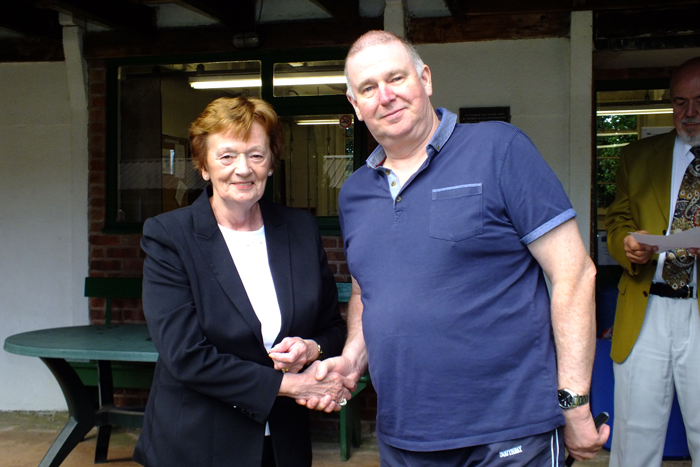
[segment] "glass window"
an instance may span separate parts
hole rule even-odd
[[[274,63],[273,88],[275,97],[313,96],[332,95],[344,95],[346,91],[346,82],[344,74],[344,60],[330,60],[326,61]]]
[[[615,177],[619,163],[619,154],[623,147],[643,137],[670,131],[673,125],[669,91],[665,89],[602,91],[597,93],[596,172],[596,202],[599,212],[603,212],[615,198]]]
[[[244,94],[260,97],[260,61],[226,62],[171,64],[152,66],[124,66],[119,69],[119,134],[117,192],[117,222],[139,223],[152,216],[192,203],[204,187],[204,182],[191,163],[189,155],[189,125],[201,112],[208,103],[218,97]]]
[[[344,60],[281,62],[269,59],[265,81],[265,60],[210,61],[151,65],[119,63],[108,69],[108,97],[112,91],[109,121],[116,122],[108,126],[108,157],[107,228],[137,228],[148,218],[192,203],[201,193],[206,184],[191,162],[189,151],[189,126],[207,105],[216,98],[243,95],[266,98],[279,113],[285,132],[285,146],[280,166],[269,181],[266,195],[283,204],[309,210],[319,217],[330,218],[321,222],[328,232],[337,230],[337,199],[340,187],[355,166],[355,128],[352,109],[345,97]]]
[[[344,181],[353,172],[354,152],[354,124],[352,114],[323,115],[282,117],[285,135],[284,150],[280,165],[276,170],[273,179],[275,201],[294,207],[309,210],[317,216],[338,216],[338,194]]]

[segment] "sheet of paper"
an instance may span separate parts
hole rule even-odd
[[[700,228],[696,228],[687,230],[674,234],[666,236],[660,235],[650,235],[635,233],[630,234],[640,243],[653,246],[657,246],[660,252],[678,248],[700,248]]]

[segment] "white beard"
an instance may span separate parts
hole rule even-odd
[[[691,146],[691,147],[700,146],[700,133],[699,133],[692,137],[686,133],[684,132],[678,132],[678,135],[681,141]]]
[[[700,132],[693,136],[691,136],[681,128],[679,130],[677,127],[677,133],[680,139],[685,143],[693,147],[700,145]],[[681,123],[698,123],[698,118],[688,118],[681,121]]]

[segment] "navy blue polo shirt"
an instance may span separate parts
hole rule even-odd
[[[340,219],[349,270],[362,288],[364,334],[373,384],[378,394],[377,433],[385,443],[407,450],[432,451],[484,444],[542,433],[565,424],[557,400],[557,377],[548,292],[542,271],[526,245],[576,215],[560,182],[526,135],[515,127],[498,121],[467,125],[457,124],[455,114],[438,108],[440,123],[427,148],[428,158],[415,175],[400,187],[394,173],[380,166],[385,154],[380,146],[344,184],[340,194]]]

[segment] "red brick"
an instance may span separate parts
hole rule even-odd
[[[120,258],[124,259],[125,258],[131,259],[137,257],[137,251],[131,248],[109,248],[106,252],[106,258]]]
[[[323,244],[326,249],[332,248],[336,248],[339,246],[338,241],[339,237],[335,236],[323,236],[322,238]]]
[[[342,263],[346,262],[346,259],[343,251],[341,250],[328,250],[326,251],[329,263],[332,262],[337,262]]]
[[[143,269],[143,262],[140,260],[122,260],[122,271],[130,276],[141,276]]]
[[[100,158],[95,158],[90,160],[88,166],[89,170],[94,171],[99,171],[104,172],[106,169],[106,162],[104,159]]]
[[[104,119],[106,103],[106,97],[103,95],[96,94],[90,96],[89,101],[88,107],[90,111],[90,119],[94,118],[93,117],[93,112],[97,112],[102,114],[101,119]]]
[[[104,172],[99,171],[97,172],[93,171],[89,173],[89,183],[100,183],[104,184],[105,182],[105,176]],[[92,204],[92,200],[89,200],[89,203]]]
[[[91,260],[89,266],[92,270],[107,271],[117,271],[121,269],[121,262],[116,260]]]
[[[94,246],[103,245],[112,245],[116,246],[121,244],[121,238],[117,235],[89,235],[89,243]]]
[[[98,133],[104,133],[105,129],[104,119],[100,119],[102,120],[91,121],[88,125],[88,130],[89,134],[94,135]]]
[[[88,193],[91,198],[97,197],[104,198],[105,194],[105,189],[104,185],[90,185],[89,187],[89,191]]]
[[[132,233],[128,234],[122,235],[122,245],[132,247],[136,249],[140,249],[140,245],[141,233]]]

